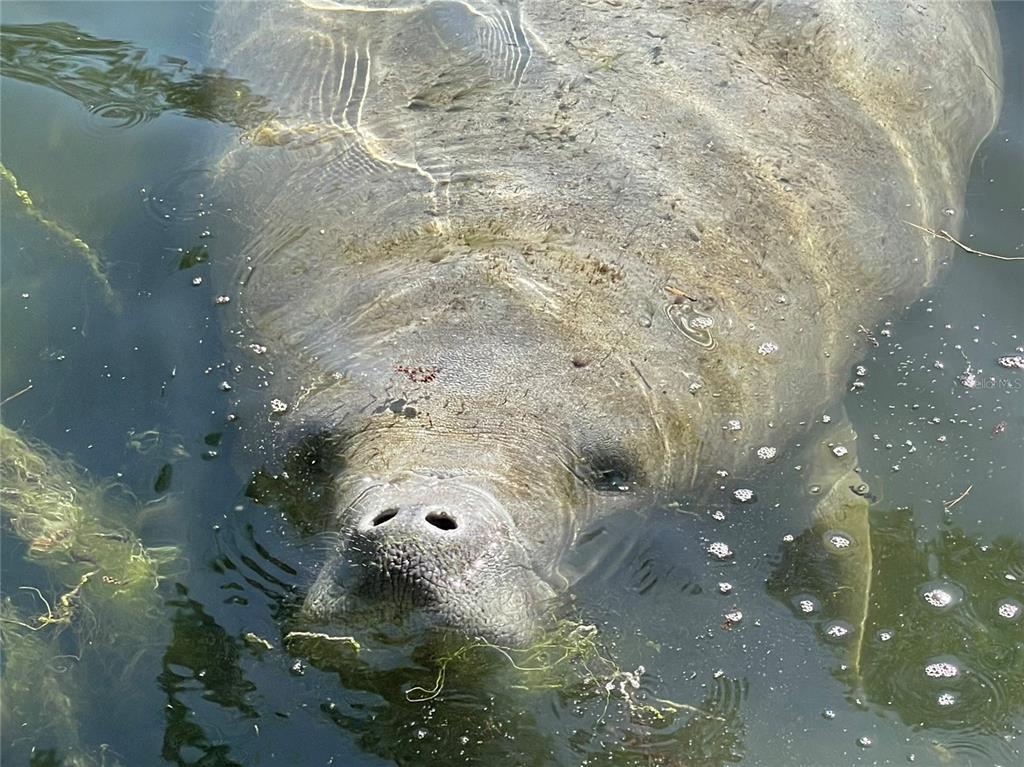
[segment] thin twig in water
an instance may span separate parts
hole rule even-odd
[[[687,299],[691,301],[697,300],[683,291],[671,285],[667,285],[662,289],[669,294],[676,297],[681,297]]]
[[[933,230],[929,228],[918,225],[908,221],[903,221],[908,225],[932,236],[953,243],[965,251],[978,256],[1007,261],[1011,261],[1024,260],[1024,256],[1005,256],[986,252],[978,250],[966,245],[954,237],[945,230]]]
[[[957,497],[950,501],[944,501],[943,504],[946,510],[949,510],[958,503],[970,493],[973,487],[973,484],[970,484],[966,490]]]
[[[696,714],[725,723],[725,718],[711,713],[691,705],[674,701],[669,699],[655,698],[657,702]]]
[[[34,386],[34,384],[28,384],[27,386],[0,401],[0,407],[7,404],[18,397],[32,389]]]

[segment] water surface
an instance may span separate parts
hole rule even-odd
[[[793,468],[781,463],[755,480],[758,501],[745,507],[690,501],[613,517],[587,533],[569,559],[584,575],[574,591],[579,618],[595,627],[600,657],[572,658],[548,672],[522,672],[485,647],[452,664],[437,696],[438,659],[379,637],[359,652],[316,655],[282,643],[295,605],[321,559],[317,543],[304,540],[273,503],[255,503],[246,492],[254,467],[231,457],[236,432],[224,383],[232,374],[210,264],[233,257],[230,203],[213,194],[214,147],[234,140],[266,116],[260,95],[247,91],[243,73],[219,72],[203,57],[212,8],[196,3],[4,3],[1,160],[37,208],[29,214],[5,181],[2,240],[2,371],[3,423],[73,458],[96,481],[118,478],[137,498],[132,524],[148,546],[175,544],[181,555],[156,588],[157,618],[110,642],[83,618],[59,634],[51,665],[71,691],[80,728],[76,750],[39,720],[5,725],[2,756],[12,764],[59,764],[64,757],[127,764],[660,764],[1018,764],[1024,748],[1024,620],[1012,608],[1024,604],[1024,373],[995,363],[1024,345],[1023,266],[960,252],[935,290],[865,334],[861,370],[851,369],[844,404],[858,433],[862,476],[870,487],[874,564],[867,637],[859,680],[828,612],[829,595],[842,587],[827,568],[807,555],[779,507],[792,500]],[[979,152],[968,191],[964,242],[987,253],[1024,257],[1024,23],[1024,5],[998,7],[1006,52],[1006,103],[1000,125]],[[3,593],[24,615],[38,614],[73,586],[26,556],[27,543],[7,533],[2,540]],[[713,541],[728,543],[737,556],[722,563],[705,554]]]

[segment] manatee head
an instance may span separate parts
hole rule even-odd
[[[369,624],[406,619],[503,645],[523,645],[537,633],[553,596],[551,564],[558,559],[551,549],[563,548],[570,533],[553,518],[539,540],[529,522],[537,516],[516,511],[516,501],[503,496],[493,484],[478,477],[433,475],[417,472],[381,480],[365,477],[347,486],[336,523],[338,531],[329,556],[305,598],[304,613],[317,623],[354,622]]]

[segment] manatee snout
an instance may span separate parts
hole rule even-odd
[[[540,629],[540,617],[554,590],[537,574],[510,516],[490,494],[466,487],[440,483],[424,487],[416,482],[381,485],[365,491],[343,512],[342,533],[335,555],[322,569],[305,601],[305,613],[315,620],[326,622],[364,618],[369,621],[414,619],[436,627],[506,645],[522,645]]]

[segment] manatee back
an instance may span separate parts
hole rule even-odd
[[[391,386],[397,365],[412,361],[445,369],[431,391],[524,407],[567,422],[580,439],[623,441],[670,477],[728,455],[710,455],[728,418],[745,413],[749,441],[830,401],[856,347],[856,325],[869,327],[932,280],[951,249],[908,225],[956,230],[971,157],[997,117],[1000,101],[1000,48],[990,7],[982,4],[835,2],[470,2],[311,0],[275,3],[225,3],[212,36],[224,65],[270,99],[277,115],[224,158],[224,178],[242,196],[253,233],[243,266],[244,306],[296,381],[337,374],[373,393]]]

